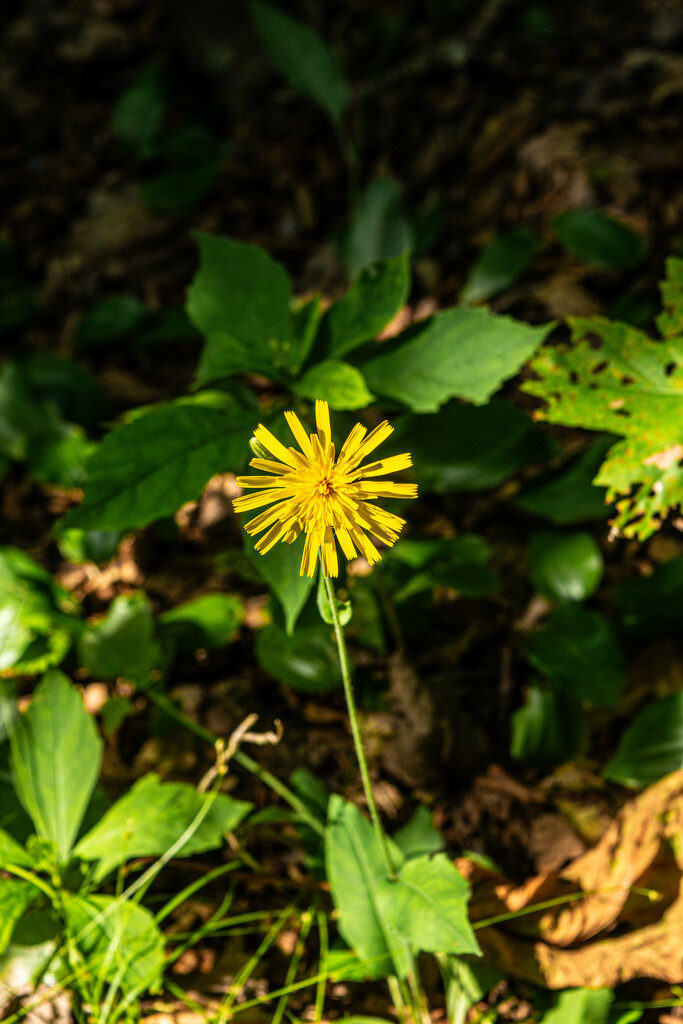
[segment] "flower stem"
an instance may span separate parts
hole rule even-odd
[[[330,579],[325,576],[321,565],[325,586],[329,602],[338,650],[345,695],[356,754],[359,764],[365,795],[376,836],[384,857],[389,878],[395,881],[396,875],[389,853],[386,835],[381,824],[371,784],[367,762],[363,748],[351,676],[350,664],[345,640],[339,616],[336,598]]]

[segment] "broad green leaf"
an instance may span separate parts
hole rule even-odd
[[[445,843],[441,834],[435,827],[432,814],[425,805],[419,805],[410,820],[392,836],[393,840],[407,859],[440,852],[444,849]]]
[[[26,460],[31,473],[37,480],[67,488],[82,487],[86,478],[86,467],[90,458],[98,448],[97,443],[90,440],[78,425],[59,423],[51,436],[42,436],[29,439],[26,452]]]
[[[274,260],[261,248],[227,238],[196,233],[200,254],[200,267],[188,289],[186,308],[190,319],[207,339],[197,374],[197,385],[202,386],[217,379],[243,373],[261,373],[277,379],[290,367],[295,340],[292,319],[290,314],[291,284],[282,266]]]
[[[412,250],[414,242],[414,228],[404,213],[401,190],[392,179],[378,178],[371,182],[361,197],[353,217],[344,249],[345,262],[350,276],[354,278],[364,269],[381,260],[395,259]]]
[[[388,968],[386,959],[382,959],[378,964],[371,964],[359,958],[354,951],[342,944],[330,948],[327,960],[327,970],[330,981],[357,982],[361,983],[373,980],[380,980],[387,976]],[[372,1024],[376,1024],[376,1018],[365,1018]],[[348,1024],[349,1017],[341,1019]],[[382,1020],[380,1024],[387,1024],[387,1020]],[[359,1018],[350,1018],[355,1021]]]
[[[177,855],[187,856],[221,847],[224,841],[224,833],[232,831],[248,813],[252,805],[224,794],[201,794],[190,784],[162,782],[156,774],[149,773],[136,782],[129,792],[114,804],[90,832],[80,840],[73,853],[82,859],[99,861],[94,875],[99,881],[117,866],[135,857],[161,856],[187,831],[187,837]],[[193,829],[193,823],[199,816],[200,820]]]
[[[26,881],[9,878],[0,879],[0,905],[2,909],[0,916],[0,953],[4,952],[10,941],[14,927],[31,903],[41,895],[38,889]]]
[[[545,765],[563,763],[575,757],[582,743],[584,734],[582,709],[578,700],[537,685],[531,685],[527,691],[525,704],[513,713],[511,723],[511,741],[510,754],[516,760],[532,764]]]
[[[33,990],[44,978],[49,966],[58,966],[59,960],[55,955],[59,944],[57,940],[60,933],[60,926],[56,915],[52,909],[39,908],[30,905],[15,925],[10,943],[0,957],[0,977],[2,984],[12,991]]]
[[[481,596],[496,590],[498,585],[497,577],[489,565],[491,550],[484,539],[474,534],[464,534],[459,537],[439,540],[406,539],[386,553],[387,568],[393,581],[392,596],[395,603],[399,603],[416,594],[426,590],[431,590],[437,585],[450,588],[465,596]]]
[[[311,626],[299,626],[292,636],[288,636],[284,629],[274,622],[259,631],[256,640],[256,654],[263,668],[276,679],[299,690],[314,692],[322,692],[338,687],[341,679],[337,649],[330,628],[322,624]]]
[[[321,362],[310,368],[296,384],[295,389],[297,394],[310,399],[321,399],[328,402],[332,410],[353,410],[365,407],[371,403],[374,397],[367,388],[363,375],[357,367],[337,359],[329,359]]]
[[[186,501],[197,499],[210,477],[219,472],[238,467],[242,463],[253,426],[252,417],[240,412],[178,401],[170,403],[110,432],[90,460],[83,504],[61,520],[63,529],[78,528],[89,530],[121,530],[144,526],[167,515],[172,515]]]
[[[533,232],[525,228],[518,228],[496,238],[485,247],[475,263],[459,296],[461,301],[471,303],[486,300],[506,290],[521,276],[540,248],[540,240]]]
[[[603,775],[611,781],[630,787],[642,787],[650,785],[672,772],[683,768],[683,693],[675,693],[648,704],[622,735],[616,754],[604,770]]]
[[[592,989],[586,988],[564,990],[557,995],[555,1006],[543,1016],[538,1024],[607,1024],[610,1009],[614,996],[613,990],[605,988]]]
[[[544,626],[527,637],[524,646],[526,655],[531,663],[546,676],[551,686],[567,696],[601,706],[614,706],[619,696],[625,679],[623,656],[616,634],[608,621],[598,612],[587,609],[575,602],[564,602],[551,612]]]
[[[338,358],[353,350],[365,341],[375,338],[400,310],[407,300],[410,287],[410,264],[407,250],[392,259],[382,260],[363,268],[345,295],[333,304],[326,313],[320,328],[328,356]]]
[[[384,969],[385,973],[394,973],[396,966],[392,961],[401,961],[405,956],[405,944],[385,921],[380,903],[380,892],[391,884],[387,878],[387,870],[379,844],[371,825],[354,805],[334,794],[330,797],[325,843],[326,870],[333,900],[339,915],[339,930],[344,939],[360,958],[376,970]]]
[[[245,611],[243,602],[237,595],[221,593],[207,593],[176,606],[159,616],[162,635],[171,637],[176,646],[182,650],[193,650],[206,647],[211,648],[223,646],[234,639],[244,618]]]
[[[603,575],[604,563],[601,551],[593,536],[584,532],[561,533],[554,531],[539,531],[531,536],[530,551],[531,555],[530,578],[537,590],[546,597],[559,600],[581,601],[589,597],[597,588]]]
[[[360,366],[372,392],[398,400],[417,413],[433,413],[450,398],[459,397],[477,404],[484,404],[505,380],[513,376],[538,347],[552,328],[552,324],[533,327],[507,317],[495,315],[482,308],[459,307],[441,312],[410,328],[396,339],[389,350]]]
[[[5,869],[8,865],[17,865],[21,867],[30,867],[34,864],[34,860],[18,842],[7,832],[0,828],[0,871]]]
[[[394,445],[411,452],[421,493],[428,491],[438,492],[479,490],[496,486],[524,465],[546,458],[550,452],[547,437],[532,424],[528,416],[509,402],[493,399],[484,406],[474,406],[454,400],[445,405],[434,415],[404,416],[397,424]]]
[[[524,383],[523,389],[545,400],[547,404],[535,417],[567,425],[611,432],[626,437],[612,447],[594,481],[607,487],[607,501],[616,501],[617,512],[612,525],[627,535],[644,539],[657,529],[670,508],[683,502],[683,477],[681,471],[683,424],[683,338],[655,341],[636,328],[599,317],[571,319],[573,344],[542,349],[530,366],[538,379]],[[669,273],[677,266],[669,261]]]
[[[0,672],[7,675],[36,674],[62,661],[71,645],[73,636],[80,630],[80,622],[72,616],[64,614],[62,609],[71,609],[70,602],[48,573],[21,550],[9,548],[0,548]]]
[[[154,67],[146,70],[118,99],[114,109],[112,124],[114,134],[119,142],[138,160],[146,160],[155,155],[165,104],[158,68]]]
[[[349,98],[345,76],[337,58],[313,29],[261,0],[250,0],[249,7],[254,24],[271,59],[293,88],[309,96],[325,111],[336,126],[341,126]]]
[[[566,249],[585,262],[610,269],[630,269],[642,261],[646,252],[646,246],[643,238],[627,226],[597,210],[583,208],[568,210],[558,215],[553,222],[553,230]]]
[[[605,456],[615,439],[602,437],[595,441],[566,466],[524,490],[512,501],[515,506],[528,512],[542,517],[558,525],[568,525],[608,516],[612,510],[606,502],[606,489],[595,486],[592,482]]]
[[[164,960],[164,938],[147,909],[133,902],[110,896],[91,896],[69,895],[65,903],[66,920],[71,934],[86,963],[92,976],[100,982],[105,981],[114,984],[125,995],[160,990]]]
[[[15,789],[32,820],[39,836],[54,843],[59,863],[66,863],[99,773],[102,745],[92,718],[84,709],[81,695],[60,672],[51,669],[41,681],[26,712],[16,720],[11,737],[11,766]]]
[[[401,868],[397,883],[382,886],[379,891],[379,902],[384,920],[416,951],[464,954],[480,954],[480,950],[467,915],[469,887],[446,854],[440,853],[433,856],[425,855],[407,860]]]
[[[107,680],[119,678],[133,682],[143,687],[149,683],[150,673],[162,662],[161,652],[154,636],[155,630],[154,618],[150,602],[144,591],[129,595],[121,595],[112,601],[104,618],[99,622],[86,628],[79,639],[79,653],[80,663],[94,678]]]
[[[89,347],[116,339],[130,333],[140,325],[146,314],[146,306],[132,294],[102,299],[81,317],[74,334],[74,343],[80,347]]]
[[[269,586],[279,601],[284,613],[287,634],[291,636],[300,613],[305,605],[314,584],[314,578],[299,576],[303,546],[303,536],[291,544],[279,543],[263,556],[254,550],[255,539],[244,533],[245,550],[259,574]]]
[[[622,617],[622,627],[630,633],[642,635],[654,635],[669,632],[677,634],[683,625],[683,558],[679,557],[657,567],[650,576],[627,581],[616,585],[613,592],[616,606]]]

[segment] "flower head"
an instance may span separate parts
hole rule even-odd
[[[267,530],[254,547],[263,555],[280,540],[292,543],[302,531],[307,535],[299,575],[313,577],[319,550],[322,554],[323,573],[327,577],[338,576],[337,539],[348,561],[361,554],[372,564],[380,560],[380,555],[366,533],[372,534],[390,547],[396,541],[406,521],[390,512],[368,502],[372,499],[386,497],[417,498],[417,488],[415,484],[375,481],[376,477],[406,469],[413,464],[408,453],[360,466],[361,461],[392,433],[393,429],[386,420],[370,432],[361,423],[354,426],[336,458],[332,441],[328,402],[317,400],[315,406],[317,432],[308,435],[295,412],[284,412],[288,424],[300,448],[286,447],[261,423],[254,432],[259,451],[265,450],[269,457],[251,459],[250,466],[269,475],[237,478],[239,487],[259,489],[261,493],[242,496],[233,502],[236,512],[245,512],[268,505],[273,506],[244,525],[250,536]]]

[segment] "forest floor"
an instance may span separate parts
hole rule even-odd
[[[655,309],[665,255],[680,251],[683,237],[683,58],[683,9],[669,0],[578,0],[565,4],[512,0],[413,3],[299,0],[287,9],[312,24],[339,54],[354,92],[349,125],[359,155],[358,182],[387,174],[403,187],[405,209],[423,231],[407,319],[454,303],[483,244],[516,226],[530,227],[544,242],[532,269],[490,307],[531,322],[611,311],[627,296]],[[192,231],[216,233],[259,244],[288,268],[297,296],[319,291],[331,301],[344,290],[346,278],[337,243],[349,222],[350,171],[324,115],[272,70],[243,7],[214,0],[73,0],[39,3],[8,3],[0,51],[0,194],[3,198],[2,240],[11,246],[23,279],[38,296],[39,312],[20,336],[11,330],[0,337],[2,354],[47,351],[73,355],[78,320],[98,299],[135,295],[152,310],[180,308],[198,261]],[[465,598],[434,603],[426,628],[358,667],[364,727],[379,804],[393,827],[406,822],[417,800],[427,802],[453,856],[468,850],[491,859],[514,886],[565,866],[598,842],[632,794],[599,778],[599,769],[614,751],[623,719],[600,728],[590,758],[546,772],[510,758],[510,718],[524,691],[516,640],[545,613],[527,578],[523,550],[527,526],[495,492],[426,497],[412,517],[427,536],[475,530],[494,543],[503,590],[496,601]],[[280,718],[285,739],[252,755],[282,780],[305,765],[331,789],[363,802],[342,695],[300,693],[269,679],[253,658],[253,633],[264,623],[263,589],[216,567],[216,554],[241,547],[240,526],[230,507],[235,483],[227,468],[184,513],[182,545],[168,545],[156,526],[125,542],[116,560],[103,568],[69,565],[58,554],[49,528],[76,495],[39,484],[18,467],[8,472],[0,496],[0,541],[23,548],[49,569],[97,616],[115,596],[143,586],[159,610],[226,584],[243,595],[248,615],[239,639],[224,650],[185,656],[174,664],[168,690],[189,715],[216,734],[227,735],[252,711],[264,729]],[[139,186],[168,168],[131,157],[117,139],[111,122],[117,101],[149,68],[158,68],[168,92],[166,130],[200,122],[217,146],[220,170],[214,186],[195,202],[174,211],[146,202]],[[113,414],[187,392],[201,343],[191,335],[164,348],[109,343],[78,354],[111,398]],[[159,729],[141,712],[107,741],[102,782],[115,796],[146,770],[195,781],[210,763],[212,752],[197,747],[190,736]],[[550,226],[554,215],[574,206],[598,206],[648,239],[647,259],[626,275],[583,265],[560,248]],[[239,907],[277,908],[310,897],[319,887],[305,869],[295,833],[282,825],[256,829],[248,850],[260,869],[240,873]],[[247,957],[253,937],[196,946],[173,966],[180,982],[200,1000],[217,991]],[[608,571],[599,599],[609,612],[609,585],[683,553],[681,535],[668,527],[647,544],[608,540],[605,523],[596,527]],[[521,974],[495,985],[472,1020],[533,1021],[540,991]],[[656,665],[661,673],[683,679],[683,657],[674,639],[629,648],[631,688]],[[389,1012],[383,985],[332,986],[327,1014]],[[667,1000],[672,992],[664,981],[633,981],[618,990],[623,1000]],[[148,1024],[193,1020],[186,1008],[151,1002],[146,1007]],[[235,792],[264,809],[273,799],[254,778],[240,775]],[[84,680],[86,698],[96,711],[107,693],[103,684]],[[683,1019],[683,1006],[643,1017],[661,1024]],[[275,951],[263,966],[279,977],[284,962]],[[596,971],[577,983],[611,985]],[[194,865],[177,861],[178,887]],[[530,401],[510,386],[507,392],[525,409]],[[292,1006],[305,1016],[308,995]],[[270,1020],[267,1009],[250,1019]]]

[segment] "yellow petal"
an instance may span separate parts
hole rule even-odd
[[[328,526],[325,531],[322,547],[323,572],[326,578],[336,577],[339,571],[338,562],[338,558],[334,536],[332,528]]]
[[[361,424],[356,424],[351,431],[341,448],[337,464],[338,466],[353,457],[368,430]]]
[[[316,424],[318,433],[318,437],[323,450],[327,454],[328,447],[331,443],[331,428],[329,406],[327,402],[323,400],[316,400],[315,409]]]
[[[391,456],[385,459],[360,467],[360,474],[362,478],[381,475],[391,472],[399,472],[412,466],[412,460],[410,454],[406,453],[399,455]]]
[[[297,464],[292,459],[292,457],[287,448],[263,425],[259,424],[254,432],[254,436],[264,447],[281,461],[292,468],[296,468]]]
[[[237,486],[244,488],[260,488],[275,487],[279,488],[285,486],[281,478],[273,476],[250,476],[248,477],[238,477],[236,480]]]
[[[357,485],[363,497],[373,498],[378,497],[417,498],[417,484],[386,482],[370,482],[360,481]]]
[[[289,520],[291,517],[289,513],[292,505],[292,499],[286,499],[244,524],[244,529],[251,535],[255,534],[268,527],[277,520]]]
[[[291,525],[289,521],[277,522],[256,544],[255,548],[259,553],[264,554],[272,548],[287,532]]]
[[[273,488],[263,492],[238,498],[233,501],[233,507],[236,512],[239,513],[260,507],[282,499],[285,495],[282,488]]]
[[[356,557],[356,551],[353,545],[349,532],[345,527],[337,526],[335,531],[344,555],[349,562]]]
[[[300,570],[300,576],[314,577],[317,557],[320,544],[317,531],[313,530],[306,535],[306,537]]]
[[[255,458],[250,461],[249,465],[255,469],[261,470],[268,473],[279,474],[286,474],[292,472],[292,467],[276,462],[259,458]]]
[[[295,438],[306,458],[311,462],[315,461],[314,451],[309,437],[303,427],[297,415],[292,411],[286,411],[284,414],[288,424]]]

